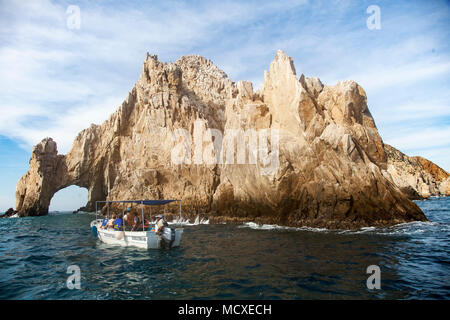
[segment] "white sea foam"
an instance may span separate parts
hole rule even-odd
[[[323,228],[301,227],[295,227],[281,226],[273,224],[259,224],[252,222],[248,222],[238,227],[241,228],[246,228],[246,227],[257,230],[284,230],[301,231],[322,232],[327,232],[330,230]]]
[[[434,227],[439,225],[439,223],[427,221],[428,222],[417,221],[411,222],[398,224],[390,227],[364,227],[357,230],[344,230],[337,232],[340,234],[358,234],[371,233],[379,235],[408,235],[422,233],[430,231],[430,227]]]
[[[400,235],[398,234],[406,235],[410,235],[423,233],[428,232],[434,232],[436,229],[436,227],[441,228],[449,228],[449,225],[443,225],[437,222],[433,222],[429,221],[425,222],[419,221],[414,221],[416,222],[403,223],[393,226],[389,228],[386,228],[380,231],[379,234],[388,235]]]
[[[401,223],[393,226],[392,228],[407,227],[424,226],[434,226],[439,225],[439,223],[430,221],[412,221],[414,222]]]
[[[209,223],[209,219],[201,219],[200,221],[200,216],[199,218],[198,214],[194,222],[192,224],[191,221],[188,219],[186,219],[180,218],[172,220],[174,221],[168,222],[170,226],[170,224],[175,224],[187,226],[204,225],[210,224]]]
[[[355,230],[331,230],[324,228],[300,227],[293,227],[281,226],[273,224],[259,224],[252,222],[248,222],[238,227],[241,228],[250,228],[256,230],[288,230],[295,231],[326,232],[335,232],[339,234],[345,234],[349,235],[358,234],[367,234],[390,235],[403,235],[418,234],[431,231],[429,227],[434,227],[440,225],[438,222],[415,222],[404,223],[389,227],[365,227]]]
[[[376,227],[363,227],[357,230],[343,230],[337,232],[340,234],[359,234],[366,233],[374,231],[378,230],[377,229]]]
[[[91,212],[84,211],[80,211],[76,213],[73,214],[83,214],[92,215],[96,215],[96,212],[95,211]]]

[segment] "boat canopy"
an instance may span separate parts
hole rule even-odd
[[[98,209],[100,203],[105,203],[107,206],[107,216],[110,217],[110,204],[115,203],[122,203],[122,219],[124,218],[125,212],[125,204],[133,203],[139,205],[148,205],[150,209],[150,220],[152,213],[151,206],[158,206],[165,205],[172,202],[179,202],[179,221],[182,221],[182,217],[181,200],[176,200],[172,199],[170,200],[122,200],[100,201],[96,201],[96,219],[97,221]],[[145,208],[141,207],[142,217],[142,221],[144,221],[144,209]],[[166,212],[166,206],[164,206],[164,215]],[[143,230],[144,232],[144,224],[142,224]]]
[[[117,200],[113,200],[115,201],[98,201],[96,202],[103,203],[133,203],[138,204],[149,205],[153,206],[164,205],[173,202],[181,202],[181,200],[121,200],[123,201]]]

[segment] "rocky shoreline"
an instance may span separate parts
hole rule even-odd
[[[86,210],[93,211],[96,201],[124,199],[183,199],[183,216],[194,218],[198,215],[218,222],[249,221],[299,227],[303,226],[347,229],[369,226],[385,226],[405,222],[427,220],[423,213],[394,182],[389,171],[389,157],[367,105],[366,93],[355,81],[342,81],[333,86],[323,85],[318,78],[298,77],[292,59],[279,50],[265,75],[262,88],[254,92],[252,83],[245,81],[233,82],[209,60],[195,55],[182,57],[174,63],[162,63],[154,55],[147,55],[140,78],[123,103],[102,125],[92,125],[78,134],[68,155],[58,154],[56,141],[48,137],[33,148],[29,171],[17,183],[16,206],[19,216],[46,215],[51,199],[56,192],[71,185],[87,188],[89,197]],[[239,142],[244,144],[244,161],[240,163]]]

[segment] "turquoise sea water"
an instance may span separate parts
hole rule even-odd
[[[204,224],[185,226],[181,247],[167,251],[117,247],[103,244],[92,235],[88,224],[96,215],[88,214],[55,213],[42,217],[14,218],[0,219],[0,299],[413,299],[450,299],[450,197],[416,202],[431,221],[405,224],[383,229],[367,228],[356,231],[330,231],[314,229],[291,229],[268,225],[260,226],[251,223],[243,225],[214,225]],[[379,265],[381,272],[381,290],[369,290],[366,286],[366,268],[370,265]],[[75,264],[81,269],[81,289],[67,289],[67,267]]]

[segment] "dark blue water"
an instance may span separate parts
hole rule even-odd
[[[274,226],[240,225],[200,225],[186,226],[181,247],[168,251],[115,247],[101,243],[90,233],[89,224],[95,216],[88,214],[55,214],[43,217],[16,218],[0,219],[0,299],[372,299],[450,299],[450,197],[417,202],[431,222],[427,223],[417,222],[383,229],[367,228],[356,231],[331,231],[312,229],[287,229]],[[369,290],[366,286],[366,268],[370,265],[379,265],[381,272],[381,290]],[[66,285],[67,269],[71,265],[79,265],[81,272],[81,289],[69,290]]]

